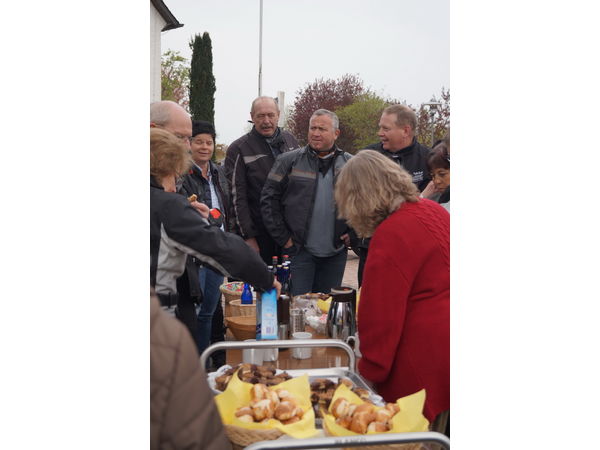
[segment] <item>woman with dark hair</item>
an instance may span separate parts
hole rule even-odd
[[[359,373],[374,383],[378,393],[388,402],[394,402],[399,398],[416,392],[424,388],[426,392],[424,415],[431,421],[450,407],[449,378],[449,214],[435,202],[420,197],[410,174],[398,165],[376,151],[362,150],[349,160],[339,174],[335,190],[335,199],[340,214],[360,237],[372,237],[365,268],[358,312],[358,327],[362,357],[359,363]]]
[[[442,205],[446,210],[450,211],[450,143],[449,134],[444,139],[437,141],[434,145],[430,156],[427,163],[432,180],[423,191],[421,196],[436,201]]]

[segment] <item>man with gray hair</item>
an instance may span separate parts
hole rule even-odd
[[[272,256],[281,256],[281,248],[275,243],[266,230],[260,212],[260,195],[268,174],[279,154],[287,152],[298,147],[298,143],[293,135],[277,126],[280,114],[279,108],[276,101],[271,97],[262,96],[255,99],[252,103],[250,114],[254,126],[250,132],[234,141],[228,148],[224,165],[225,173],[231,188],[232,217],[236,232],[243,238],[249,246],[259,253],[266,264],[271,264]]]
[[[327,293],[342,282],[346,261],[349,229],[345,221],[338,219],[334,198],[334,188],[336,176],[351,156],[336,146],[335,142],[340,133],[337,114],[321,108],[312,114],[309,125],[307,146],[279,155],[269,174],[261,195],[261,210],[266,228],[277,244],[283,247],[283,252],[291,256],[292,296],[313,292]]]

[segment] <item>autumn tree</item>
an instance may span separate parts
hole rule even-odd
[[[187,59],[180,55],[178,51],[169,50],[162,54],[161,63],[161,99],[174,101],[189,111],[189,102],[188,89],[190,68],[187,63]]]
[[[204,120],[214,124],[214,102],[216,87],[213,72],[212,43],[208,33],[204,32],[202,35],[196,34],[189,44],[192,50],[192,54],[190,74],[189,96],[190,110],[193,120]]]
[[[318,79],[298,91],[287,120],[287,125],[289,129],[301,145],[306,145],[310,118],[313,112],[322,108],[335,112],[339,108],[352,104],[357,97],[365,92],[362,80],[356,75],[347,74],[338,79]],[[340,136],[337,141],[337,145],[344,150],[349,147],[354,140],[353,132],[340,120]]]
[[[430,101],[422,104],[416,112],[418,122],[416,135],[418,141],[431,147],[435,141],[443,138],[450,126],[450,90],[442,88],[440,98],[433,96]],[[440,103],[440,105],[433,107],[426,105],[426,103]],[[432,137],[432,130],[433,132],[433,140]]]
[[[378,142],[378,123],[383,109],[394,102],[391,100],[386,100],[372,92],[368,92],[357,97],[353,103],[341,108],[336,111],[341,123],[348,129],[353,137],[353,141],[343,149],[353,154],[370,144]]]

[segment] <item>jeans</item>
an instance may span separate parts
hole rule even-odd
[[[196,335],[196,344],[200,355],[210,344],[212,322],[212,318],[218,303],[221,297],[220,287],[224,279],[223,275],[208,268],[202,267],[199,270],[200,287],[203,293],[203,300],[198,313],[198,327]]]
[[[347,249],[345,248],[337,254],[330,257],[315,257],[303,248],[297,254],[291,257],[292,289],[292,296],[299,295],[311,292],[314,293],[318,292],[329,293],[332,288],[340,286],[342,282],[347,258]]]

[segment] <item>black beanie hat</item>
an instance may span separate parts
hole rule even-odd
[[[216,136],[214,125],[210,123],[211,122],[198,120],[199,121],[193,121],[193,129],[192,138],[199,134],[210,134],[214,141]]]

